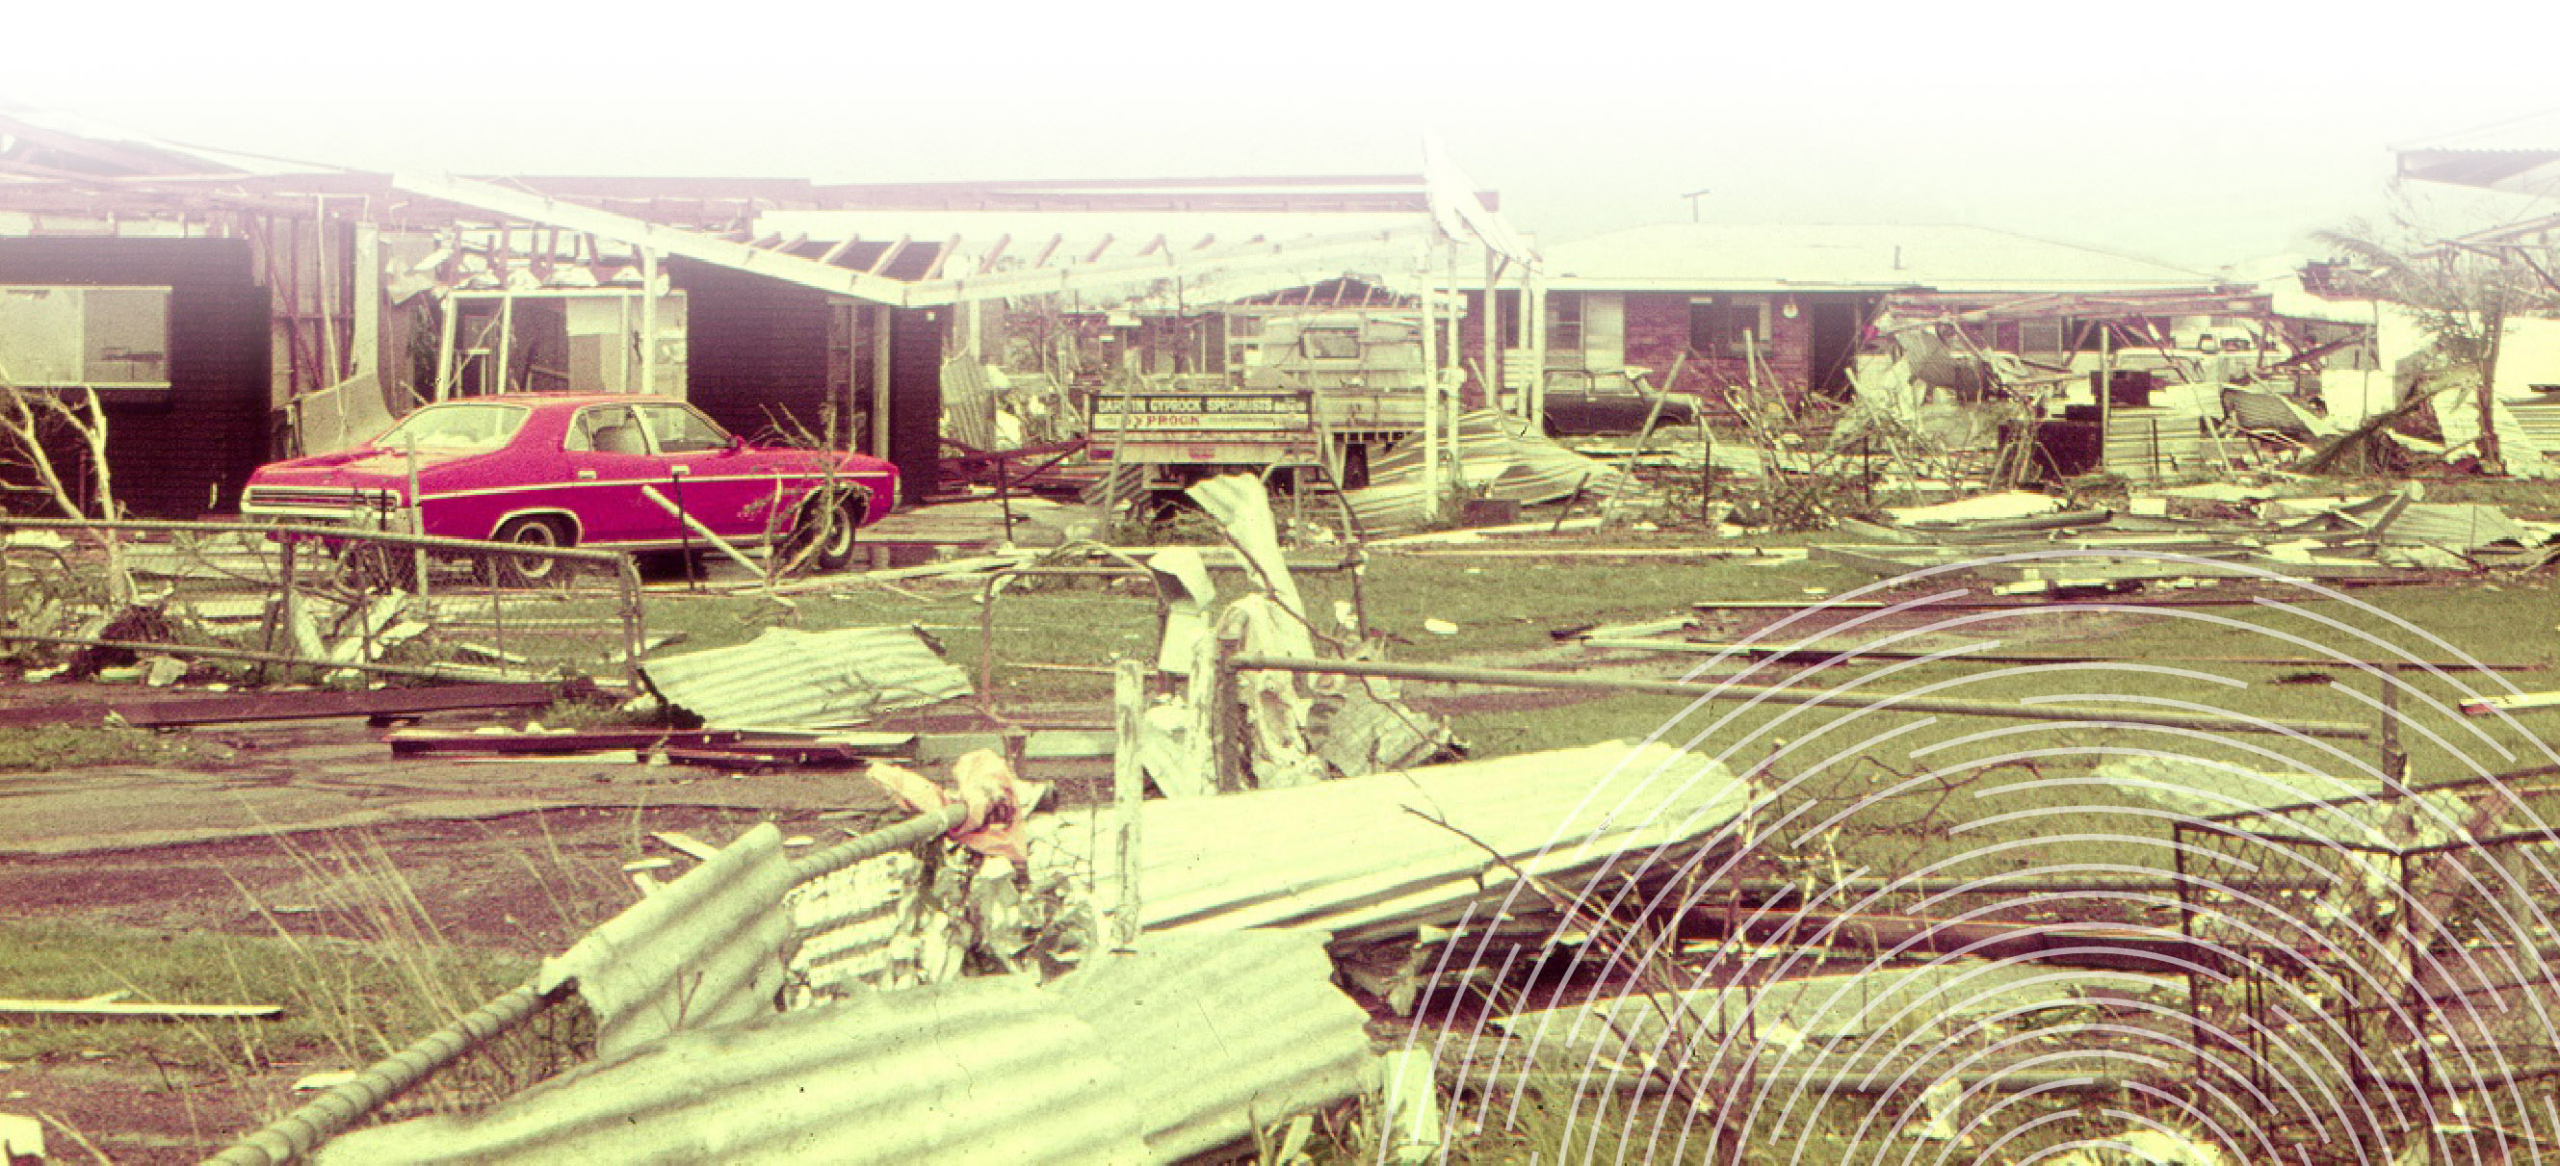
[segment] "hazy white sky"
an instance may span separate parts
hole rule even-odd
[[[1700,213],[1727,222],[1968,222],[2212,267],[2289,248],[2301,234],[2377,208],[2392,161],[2386,147],[2560,107],[2552,72],[2560,10],[2459,0],[2376,17],[2366,5],[1814,4],[1721,10],[1714,4],[1406,5],[1346,2],[1053,4],[564,5],[464,1],[417,5],[172,6],[166,16],[61,4],[11,15],[0,100],[65,109],[178,140],[365,167],[504,173],[738,174],[863,181],[1415,172],[1423,133],[1436,131],[1479,184],[1502,191],[1511,220],[1553,242],[1690,214],[1682,193],[1707,188]]]

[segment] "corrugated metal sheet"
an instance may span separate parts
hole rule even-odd
[[[2513,402],[2506,407],[2518,426],[2547,457],[2552,451],[2560,450],[2560,402],[2536,402]]]
[[[2546,479],[2560,476],[2560,466],[2548,461],[2548,452],[2560,446],[2546,446],[2538,441],[2534,427],[2526,425],[2517,413],[2517,404],[2498,399],[2492,402],[2491,419],[2500,438],[2500,455],[2510,473],[2520,477]],[[2473,387],[2460,387],[2436,394],[2431,403],[2450,456],[2477,455],[2476,443],[2481,439],[2479,412]]]
[[[1108,1060],[1093,1029],[1024,979],[965,981],[864,998],[734,1025],[677,1033],[623,1057],[582,1067],[472,1117],[419,1119],[345,1135],[325,1147],[318,1162],[355,1164],[496,1162],[701,1163],[1137,1162],[1147,1157],[1121,1069]]]
[[[2201,417],[2165,409],[2115,409],[2110,414],[2103,466],[2106,471],[2137,483],[2155,483],[2186,480],[2219,472],[2220,459],[2239,447],[2227,442],[2220,447],[2203,432]]]
[[[876,713],[931,704],[968,694],[972,689],[965,673],[933,651],[913,628],[868,627],[813,633],[775,627],[747,644],[647,662],[641,668],[651,684],[665,699],[702,717],[708,724],[825,727],[856,723]]]
[[[776,825],[764,822],[712,858],[588,934],[564,954],[546,961],[536,983],[543,992],[571,980],[599,1018],[598,1053],[606,1057],[674,1030],[736,1021],[773,1011],[783,979],[783,952],[790,926],[781,903],[793,880]]]
[[[2234,424],[2247,429],[2285,434],[2299,440],[2310,440],[2320,428],[2335,428],[2326,426],[2289,400],[2277,394],[2230,389],[2224,389],[2222,396],[2227,415]]]
[[[2381,530],[2378,541],[2389,546],[2436,546],[2457,549],[2469,549],[2499,542],[2511,542],[2518,546],[2530,546],[2535,542],[2515,520],[2498,507],[2484,504],[2412,503],[2400,509]]]
[[[1130,1070],[1129,1085],[1153,1160],[1185,1159],[1249,1135],[1257,1122],[1356,1094],[1373,1072],[1364,1012],[1331,984],[1333,965],[1316,933],[1259,930],[1236,935],[1150,937],[1138,952],[1103,954],[1051,986],[1064,1005],[1096,1030],[1110,1058]]]
[[[1624,871],[1673,859],[1690,847],[1714,842],[1747,802],[1745,786],[1715,761],[1664,745],[1614,742],[1574,749],[1414,769],[1295,788],[1152,802],[1143,808],[1140,884],[1143,923],[1151,931],[1226,931],[1265,926],[1308,927],[1354,940],[1457,919],[1471,901],[1502,899],[1515,883],[1477,844],[1422,816],[1444,820],[1533,874],[1568,883],[1607,867]],[[1050,863],[1084,864],[1096,830],[1089,811],[1048,816],[1032,823],[1034,880]]]
[[[1481,491],[1484,497],[1530,504],[1568,498],[1578,489],[1592,499],[1615,494],[1630,484],[1624,472],[1609,463],[1572,451],[1498,412],[1480,409],[1460,416],[1453,465],[1443,465],[1449,487]],[[1406,438],[1371,463],[1370,485],[1343,495],[1366,532],[1407,529],[1423,521],[1421,486],[1423,443],[1419,436]]]
[[[1300,1109],[1355,1095],[1371,1077],[1365,1014],[1330,983],[1332,966],[1315,934],[1264,932],[1177,942],[1152,939],[1140,952],[1107,955],[1044,988],[1023,977],[983,978],[873,995],[743,1023],[676,1033],[624,1056],[580,1068],[474,1116],[427,1118],[345,1135],[324,1149],[322,1162],[1114,1162],[1171,1161],[1217,1148]]]
[[[800,884],[790,895],[790,909],[799,940],[790,962],[793,981],[813,1000],[946,981],[959,977],[974,937],[955,912],[970,914],[979,925],[992,926],[996,922],[979,914],[997,910],[998,890],[1011,891],[1006,875],[982,868],[976,873],[981,882],[972,886],[969,872],[945,866],[930,870],[912,854],[894,851]]]

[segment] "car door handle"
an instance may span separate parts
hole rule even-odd
[[[576,480],[585,481],[595,480],[597,477],[597,472],[592,469],[581,469],[576,471],[575,476]]]

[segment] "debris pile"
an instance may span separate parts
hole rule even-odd
[[[2173,489],[2133,500],[2126,512],[2062,509],[2059,499],[2033,494],[1986,495],[1940,506],[1891,510],[1893,524],[1844,523],[1843,530],[1871,541],[1815,545],[1811,557],[1895,578],[1918,572],[1957,572],[1992,581],[1997,594],[2133,591],[2147,587],[2185,589],[2269,579],[2314,579],[2337,585],[2397,581],[2414,571],[2481,571],[2537,568],[2546,556],[2538,553],[2560,530],[2529,528],[2493,505],[2424,503],[2414,482],[2400,492],[2361,499],[2262,497],[2246,507],[2251,493],[2216,487]],[[2212,503],[2212,516],[2184,517],[2177,513],[2189,501]]]

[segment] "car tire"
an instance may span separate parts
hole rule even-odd
[[[484,577],[497,586],[513,588],[539,588],[562,586],[573,572],[572,563],[553,558],[494,553],[484,564]],[[495,534],[494,541],[530,547],[563,548],[574,546],[575,540],[565,523],[555,518],[517,518],[504,523]]]
[[[842,498],[829,507],[815,502],[803,509],[793,532],[782,550],[787,557],[797,559],[807,552],[809,568],[818,573],[840,572],[851,564],[856,554],[858,525],[869,507],[865,498]]]

